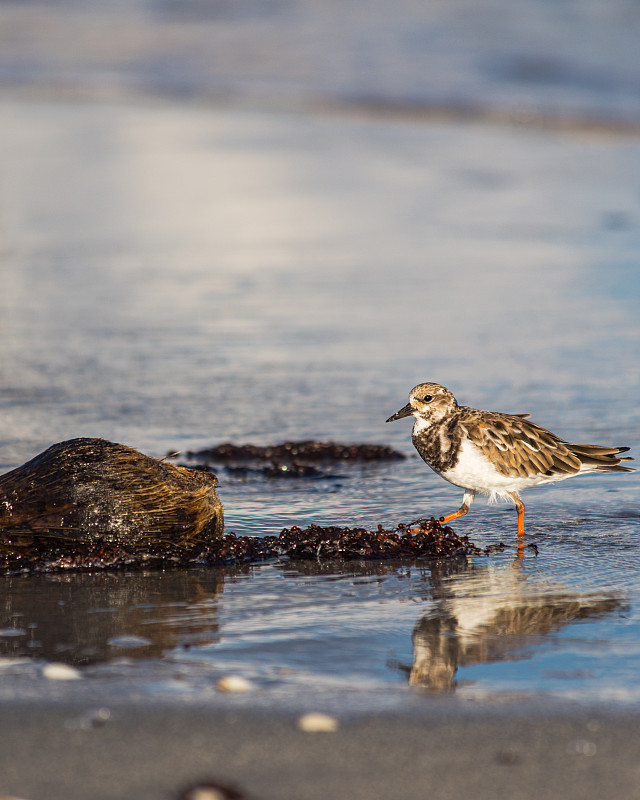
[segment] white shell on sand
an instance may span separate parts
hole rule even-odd
[[[241,676],[229,675],[221,678],[217,683],[218,690],[225,692],[244,692],[254,690],[254,685],[249,681]]]
[[[225,800],[225,796],[221,792],[214,788],[206,787],[197,787],[192,789],[187,796],[186,800]]]
[[[52,680],[74,680],[82,678],[80,671],[68,665],[60,663],[51,663],[44,666],[42,673],[45,678]]]
[[[303,731],[308,733],[325,732],[335,732],[339,726],[338,720],[334,717],[326,714],[316,712],[312,712],[304,715],[298,719],[298,728]]]

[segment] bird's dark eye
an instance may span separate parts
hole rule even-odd
[[[432,396],[427,394],[422,398],[422,402],[428,403],[429,402],[434,398]]]

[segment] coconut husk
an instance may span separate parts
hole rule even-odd
[[[0,553],[29,556],[43,553],[76,554],[88,547],[97,552],[103,548],[111,554],[130,555],[149,554],[204,556],[215,540],[224,534],[223,507],[216,493],[217,477],[212,474],[183,468],[142,454],[132,448],[102,439],[78,438],[56,444],[20,467],[0,477]]]

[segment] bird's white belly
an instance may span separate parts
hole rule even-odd
[[[554,479],[544,475],[514,476],[505,475],[498,471],[493,464],[482,452],[479,448],[467,440],[463,441],[456,466],[443,472],[438,473],[446,480],[457,486],[493,496],[502,497],[506,496],[508,492],[519,491],[532,486],[554,481]]]

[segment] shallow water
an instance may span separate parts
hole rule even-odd
[[[226,441],[264,443],[309,438],[389,443],[409,456],[401,463],[338,467],[322,479],[241,478],[218,471],[228,528],[239,534],[269,535],[293,524],[389,525],[458,508],[462,493],[431,474],[410,447],[410,422],[384,423],[419,380],[436,380],[450,387],[463,404],[523,413],[570,440],[629,445],[640,453],[640,273],[635,266],[640,239],[638,182],[640,150],[635,136],[544,131],[504,126],[302,112],[150,101],[92,104],[13,95],[0,103],[0,190],[2,237],[0,284],[0,468],[7,471],[57,441],[79,436],[105,436],[157,456]],[[513,550],[456,564],[269,564],[254,568],[157,573],[74,574],[4,578],[0,597],[0,697],[83,697],[95,704],[125,698],[356,710],[424,708],[437,696],[476,700],[534,696],[584,702],[638,703],[640,504],[636,474],[585,478],[526,493],[528,540],[539,548],[518,561]],[[479,501],[454,527],[480,545],[515,542],[515,511]],[[113,76],[140,78],[107,53],[85,72],[82,47],[62,59],[53,39],[46,57],[71,80],[121,86]],[[451,84],[488,87],[483,102],[560,103],[563,91],[520,93],[463,61]],[[638,114],[622,88],[599,103],[598,82],[585,80],[564,111],[595,109],[605,119]],[[357,71],[338,61],[327,96],[366,95]],[[178,7],[122,3],[147,32]],[[218,678],[239,673],[254,683],[253,692],[229,699],[214,689]],[[76,665],[83,680],[53,682],[41,670],[50,661]],[[576,35],[566,56],[586,66],[598,51]],[[309,99],[319,92],[314,60],[296,90]],[[220,56],[239,95],[255,85]],[[628,40],[620,19],[633,11],[620,3],[606,24]],[[249,42],[264,22],[242,26],[229,10],[228,32],[243,29]],[[596,36],[596,6],[585,5],[581,24]],[[167,36],[200,36],[194,28],[163,27]],[[626,69],[623,56],[602,70],[610,77]],[[388,102],[399,98],[391,84],[375,83]],[[2,3],[0,14],[27,14],[23,7]],[[75,3],[51,6],[50,14],[69,14]],[[151,77],[162,90],[172,86],[157,69]],[[190,54],[185,55],[185,84],[192,86]],[[33,87],[57,74],[43,69]],[[273,87],[283,65],[274,55]],[[441,86],[452,103],[465,97]],[[382,8],[370,20],[384,29]],[[80,20],[90,27],[99,18],[87,13]]]
[[[440,695],[476,700],[545,697],[592,703],[605,701],[635,706],[640,700],[637,595],[633,582],[638,570],[637,555],[612,568],[604,565],[596,547],[583,542],[581,547],[544,546],[546,555],[520,561],[509,554],[445,564],[275,564],[243,569],[209,569],[156,573],[64,575],[6,578],[0,636],[0,697],[37,696],[42,693],[106,703],[135,697],[298,709],[312,707],[345,712],[420,709]],[[41,669],[49,662],[75,665],[84,679],[69,686],[44,680]],[[252,683],[249,693],[229,699],[215,689],[219,678],[238,674]]]

